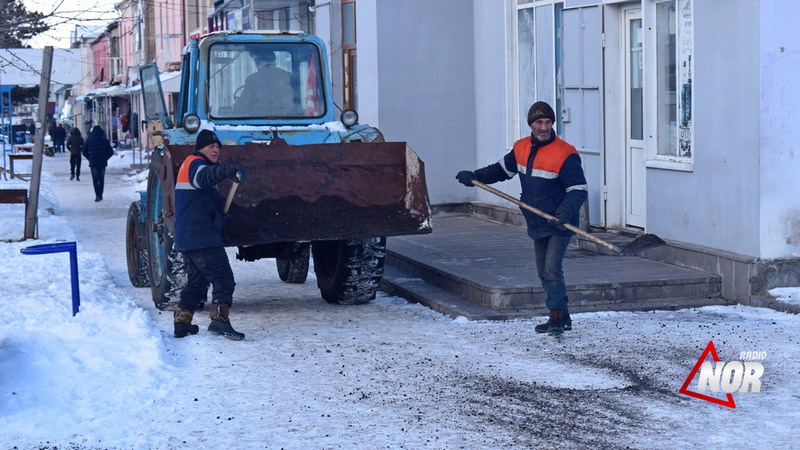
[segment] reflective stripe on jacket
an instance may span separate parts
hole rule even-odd
[[[587,197],[587,185],[578,152],[574,147],[556,136],[553,141],[537,148],[532,141],[532,137],[528,136],[517,141],[511,151],[506,154],[499,164],[505,171],[508,179],[519,173],[522,192],[521,201],[575,226],[579,225],[580,208]],[[531,238],[538,239],[555,234],[572,235],[570,231],[553,227],[543,218],[520,207],[528,226],[528,233]]]

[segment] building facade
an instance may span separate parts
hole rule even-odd
[[[663,255],[658,258],[688,261],[686,265],[725,274],[724,296],[741,300],[748,289],[800,283],[800,271],[794,266],[800,256],[800,202],[793,181],[800,165],[795,156],[797,77],[792,74],[800,56],[800,34],[791,23],[800,16],[800,4],[775,0],[367,0],[296,1],[272,0],[183,1],[181,24],[149,14],[138,0],[125,0],[119,8],[135,5],[141,14],[122,13],[120,44],[134,49],[119,48],[127,71],[155,61],[163,72],[180,59],[171,52],[185,45],[189,36],[220,29],[292,29],[317,34],[328,43],[336,105],[357,108],[362,122],[378,126],[389,140],[406,141],[425,160],[431,199],[434,204],[478,202],[507,206],[502,199],[458,184],[453,177],[459,171],[497,162],[516,140],[529,134],[524,114],[534,101],[545,100],[555,108],[557,132],[579,150],[589,184],[589,199],[585,214],[590,226],[638,230],[657,234],[692,254]],[[514,197],[520,192],[516,180],[496,186]],[[162,14],[179,11],[178,4],[164,3]],[[145,35],[157,40],[150,55]],[[183,45],[171,40],[181,34]]]

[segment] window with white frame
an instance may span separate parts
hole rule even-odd
[[[692,12],[692,0],[655,1],[654,18],[655,65],[656,152],[654,159],[682,163],[691,163],[692,159]]]

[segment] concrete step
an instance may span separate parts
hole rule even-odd
[[[433,234],[389,237],[387,244],[387,272],[382,286],[385,290],[425,304],[444,313],[469,317],[498,318],[526,317],[541,314],[545,309],[546,297],[537,277],[533,255],[533,243],[521,227],[494,222],[468,215],[434,216]],[[571,311],[647,309],[669,309],[726,303],[720,299],[721,281],[719,276],[633,256],[613,256],[580,248],[577,244],[568,251],[563,263]]]

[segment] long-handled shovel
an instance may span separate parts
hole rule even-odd
[[[637,253],[649,249],[665,245],[665,241],[653,234],[644,234],[638,237],[623,248],[619,247],[590,234],[568,223],[561,224],[561,226],[597,244],[607,248],[617,254],[624,255]],[[509,201],[533,213],[546,219],[556,219],[555,217],[527,204],[520,201],[502,192],[476,180],[472,180],[472,184]]]
[[[222,213],[227,214],[233,199],[240,183],[235,181],[234,181],[227,195],[224,205]],[[237,174],[237,178],[241,180],[241,175]]]

